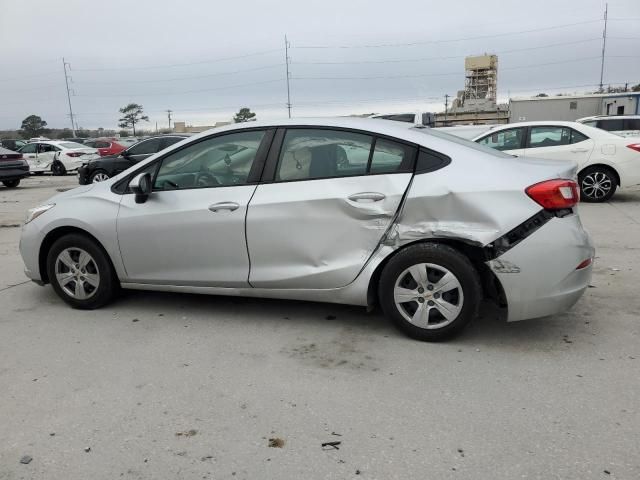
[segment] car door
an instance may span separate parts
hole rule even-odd
[[[137,204],[134,195],[125,193],[122,197],[117,221],[118,243],[129,281],[141,283],[192,286],[248,287],[249,263],[245,234],[245,218],[249,201],[255,190],[273,132],[260,129],[220,134],[203,139],[168,154],[144,169],[154,174],[153,191],[145,203]]]
[[[587,162],[593,150],[595,142],[580,132],[572,128],[564,126],[544,126],[536,125],[529,128],[524,156],[550,159],[555,160],[571,160],[576,162],[580,166]]]
[[[322,289],[342,287],[352,282],[375,250],[394,217],[411,179],[416,152],[414,146],[364,133],[334,129],[314,128],[290,128],[277,134],[278,144],[271,149],[263,181],[258,187],[251,201],[247,217],[247,240],[251,265],[249,280],[253,287],[297,289],[301,288]]]
[[[523,156],[525,152],[524,150],[526,129],[525,127],[519,127],[493,131],[486,134],[486,135],[475,140],[475,142],[511,155],[519,156]]]
[[[50,167],[56,157],[56,155],[60,150],[54,146],[50,144],[44,143],[37,143],[37,155],[36,162],[39,169],[50,169]]]
[[[23,156],[29,165],[31,171],[37,170],[38,166],[37,161],[37,143],[31,143],[23,146],[19,151]]]

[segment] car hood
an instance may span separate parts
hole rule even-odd
[[[88,184],[90,185],[85,185],[74,188],[67,190],[59,189],[60,193],[59,193],[48,199],[45,203],[55,203],[60,200],[74,197],[79,196],[89,191],[95,187],[95,184]]]

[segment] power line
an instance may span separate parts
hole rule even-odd
[[[258,71],[278,67],[284,66],[283,62],[278,64],[273,64],[264,66],[245,69],[232,71],[220,72],[212,74],[178,77],[165,79],[143,80],[133,80],[97,82],[91,81],[87,82],[81,81],[82,85],[98,85],[125,84],[139,84],[165,82],[190,80],[193,79],[209,78],[228,75]]]
[[[145,66],[112,67],[102,68],[77,69],[73,71],[102,71],[131,70],[144,70],[148,69],[171,68],[189,66],[212,63],[216,63],[231,60],[246,58],[264,55],[275,52],[281,52],[281,49],[271,49],[242,55],[213,59],[195,62],[190,62],[173,64],[169,64]]]
[[[392,59],[365,61],[349,61],[327,62],[291,62],[295,64],[314,65],[326,65],[361,64],[375,64],[396,63],[415,62],[439,60],[465,58],[469,55],[455,55],[453,56],[423,57],[419,58],[401,59]],[[587,42],[600,41],[602,37],[597,37],[576,41],[557,43],[540,46],[514,49],[494,52],[495,54],[500,55],[517,52],[556,47],[561,46],[580,44],[583,44]]]
[[[274,79],[276,80],[271,80],[226,86],[206,89],[182,91],[173,91],[167,92],[146,94],[144,93],[122,94],[102,95],[75,95],[79,97],[102,98],[140,97],[161,96],[197,93],[237,88],[241,88],[250,86],[254,86],[278,82],[282,79]]]
[[[420,78],[436,76],[443,76],[462,75],[462,72],[458,71],[454,72],[431,73],[427,74],[405,75],[392,75],[370,76],[352,76],[330,77],[292,77],[296,80],[362,80],[385,79],[416,78]],[[601,56],[593,56],[574,59],[570,59],[556,62],[551,62],[511,67],[501,68],[501,70],[510,70],[530,68],[544,66],[579,62],[589,60],[599,59]]]
[[[392,47],[413,46],[429,44],[434,44],[458,42],[472,40],[487,38],[492,38],[538,32],[564,28],[572,26],[582,25],[600,22],[601,18],[596,20],[592,20],[552,26],[534,29],[500,33],[496,34],[474,36],[451,39],[418,41],[418,42],[358,45],[308,45],[294,46],[291,48],[306,49],[340,49],[363,48],[379,48]]]

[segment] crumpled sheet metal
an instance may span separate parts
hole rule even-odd
[[[384,245],[402,245],[416,240],[438,238],[457,239],[476,246],[486,246],[521,223],[540,209],[519,191],[513,190],[455,190],[441,186],[430,185],[426,182],[415,182],[396,221],[387,234]]]

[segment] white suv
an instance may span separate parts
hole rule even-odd
[[[602,129],[621,136],[628,137],[640,137],[640,115],[619,115],[617,116],[598,116],[586,117],[576,120],[578,122],[590,126]]]

